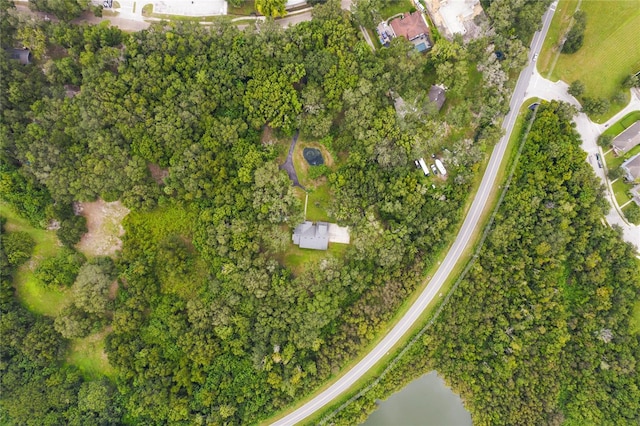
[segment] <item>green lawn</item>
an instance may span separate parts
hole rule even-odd
[[[327,251],[307,249],[300,249],[298,246],[291,244],[290,248],[284,253],[282,263],[288,267],[296,275],[304,271],[306,265],[316,263],[330,256],[338,258],[343,256],[349,245],[336,243],[329,243],[329,247]]]
[[[555,63],[556,54],[561,39],[567,30],[570,19],[578,2],[573,0],[561,0],[543,48],[539,63],[541,74],[546,77],[551,70],[550,78],[554,81],[561,79],[568,83],[580,79],[586,86],[585,96],[611,98],[621,90],[621,84],[625,77],[640,70],[640,44],[638,40],[638,28],[640,28],[640,0],[596,1],[582,1],[580,8],[586,12],[587,20],[583,46],[576,54],[561,54]],[[623,105],[612,105],[608,113],[602,116],[591,117],[598,122],[602,122],[621,109]]]
[[[49,231],[32,227],[28,221],[20,217],[8,204],[0,202],[0,208],[3,216],[7,218],[6,227],[8,231],[25,231],[35,240],[36,244],[32,258],[20,267],[16,273],[14,280],[18,298],[28,309],[35,313],[54,316],[60,311],[67,297],[66,292],[56,289],[49,289],[41,285],[34,277],[34,271],[43,259],[54,256],[61,246],[54,231]]]
[[[610,126],[607,130],[602,133],[606,135],[616,136],[621,133],[627,128],[640,119],[640,111],[632,111],[624,116],[624,117],[617,122]]]
[[[67,358],[67,363],[74,365],[89,379],[95,379],[101,376],[113,377],[115,371],[108,361],[105,351],[104,337],[109,333],[106,329],[98,333],[90,335],[84,338],[76,339],[72,340]]]
[[[332,221],[332,218],[328,214],[327,210],[331,202],[331,197],[328,186],[325,184],[309,190],[309,194],[306,219],[313,221]],[[304,203],[304,196],[302,200]]]
[[[619,156],[614,155],[613,151],[608,152],[605,156],[605,160],[608,169],[614,169],[619,167],[622,163],[636,154],[640,153],[640,144],[623,155]]]
[[[380,11],[380,15],[382,19],[387,19],[397,14],[407,12],[407,14],[410,10],[414,10],[415,8],[413,4],[410,0],[385,0],[383,3],[384,5]]]
[[[622,180],[624,179],[617,179],[612,185],[616,201],[620,207],[621,206],[631,199],[627,192],[631,187]]]

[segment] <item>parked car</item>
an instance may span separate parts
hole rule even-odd
[[[431,170],[433,171],[434,175],[437,175],[438,173],[438,171],[435,165],[433,164],[431,164]]]
[[[596,160],[598,164],[599,169],[600,168],[603,168],[603,166],[600,154],[598,153],[596,153]]]

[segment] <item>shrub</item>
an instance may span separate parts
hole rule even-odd
[[[634,224],[639,225],[640,225],[640,207],[636,204],[631,202],[629,206],[625,208],[624,213],[625,216],[628,221]]]
[[[72,285],[76,278],[81,267],[85,260],[83,255],[69,248],[63,248],[56,256],[44,259],[35,271],[36,278],[46,286],[53,287],[66,287]]]
[[[610,147],[611,144],[614,136],[606,134],[602,134],[598,137],[597,142],[597,144],[602,147],[606,148]]]
[[[6,255],[9,265],[15,267],[20,265],[30,258],[36,243],[29,234],[25,232],[12,232],[2,236],[1,244]]]
[[[583,83],[579,80],[575,80],[569,85],[568,92],[571,95],[577,98],[583,94],[585,90],[585,87]]]

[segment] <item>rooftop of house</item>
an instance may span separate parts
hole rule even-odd
[[[634,181],[640,178],[640,154],[637,154],[626,161],[620,166],[625,170],[626,174],[626,178],[629,180]]]
[[[612,143],[613,147],[618,154],[623,154],[627,152],[636,146],[640,144],[640,120],[639,120],[625,130],[613,139]]]
[[[10,49],[6,49],[9,54],[10,58],[15,60],[19,60],[21,64],[26,65],[31,63],[31,53],[29,49],[25,48],[19,49],[21,48],[14,48]]]
[[[422,14],[418,12],[415,12],[411,14],[404,14],[403,17],[393,19],[390,24],[396,36],[402,36],[409,40],[412,40],[420,36],[428,33],[428,27],[424,19]]]
[[[325,222],[320,222],[314,223],[310,221],[306,221],[296,227],[292,236],[293,242],[301,248],[305,248],[319,250],[327,250],[329,241],[329,224]]]
[[[445,92],[444,88],[436,85],[432,85],[429,92],[429,100],[437,105],[439,111],[441,109],[446,99]]]

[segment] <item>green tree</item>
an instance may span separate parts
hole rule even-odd
[[[568,93],[576,98],[581,96],[584,92],[585,91],[585,87],[583,83],[579,80],[575,80],[570,84],[568,89]]]
[[[285,16],[286,12],[285,8],[286,0],[255,0],[255,9],[261,14],[265,16],[276,17],[280,17]]]
[[[604,114],[609,109],[610,105],[609,101],[604,98],[600,98],[584,97],[582,104],[582,111],[590,115],[597,115]]]
[[[608,134],[601,134],[598,138],[597,140],[597,144],[603,148],[608,148],[610,147],[613,140],[613,136]]]
[[[35,277],[46,286],[54,287],[67,287],[73,284],[85,259],[83,255],[71,249],[64,247],[53,257],[48,258],[42,261],[35,270]]]
[[[574,22],[566,37],[566,38],[562,47],[562,53],[566,53],[569,54],[577,52],[582,46],[584,39],[584,31],[586,27],[586,13],[582,10],[577,10],[573,16]]]
[[[31,257],[35,245],[35,241],[28,232],[19,231],[17,232],[11,232],[2,236],[1,244],[10,266],[15,267],[19,266]]]
[[[113,262],[110,258],[95,258],[83,265],[80,269],[72,288],[73,302],[82,311],[100,316],[104,316],[112,307],[112,302],[108,297],[109,289],[115,278],[115,269]]]

